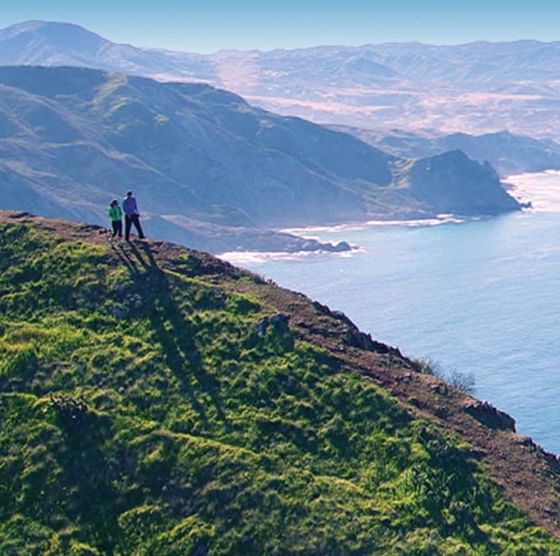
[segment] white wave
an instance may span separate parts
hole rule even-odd
[[[313,236],[309,234],[333,233],[355,231],[359,231],[375,227],[411,227],[434,226],[445,224],[453,224],[464,223],[468,219],[449,214],[441,214],[433,218],[401,220],[371,220],[360,223],[343,224],[328,226],[312,226],[300,228],[288,228],[279,230],[283,232],[301,236],[307,239],[321,239],[320,236]],[[469,218],[468,220],[475,220],[479,218]]]
[[[277,252],[234,251],[218,254],[217,257],[230,263],[236,265],[244,265],[259,264],[270,261],[301,261],[318,260],[335,257],[342,258],[347,258],[355,256],[356,254],[365,252],[364,248],[353,248],[349,251],[340,252],[320,251]]]
[[[537,212],[560,212],[560,171],[556,170],[546,170],[546,171],[535,173],[526,173],[509,176],[503,180],[511,185],[510,193],[519,201],[524,203],[531,202],[533,210]]]

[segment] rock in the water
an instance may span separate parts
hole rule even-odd
[[[351,251],[351,247],[346,241],[342,241],[340,242],[339,242],[333,246],[333,251],[336,252],[344,252]]]

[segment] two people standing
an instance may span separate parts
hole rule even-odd
[[[124,211],[125,221],[125,240],[129,242],[132,225],[134,225],[140,239],[146,239],[140,221],[140,215],[136,199],[131,191],[128,191],[122,203],[122,210],[118,202],[115,198],[111,203],[108,210],[108,215],[111,221],[112,231],[111,240],[118,236],[121,240],[123,235],[122,226],[122,216]]]

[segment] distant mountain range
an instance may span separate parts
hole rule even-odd
[[[481,162],[488,161],[502,176],[506,176],[524,172],[539,172],[550,169],[560,169],[560,145],[553,140],[541,140],[519,135],[515,135],[505,131],[474,136],[463,133],[457,133],[441,136],[415,133],[404,130],[393,130],[387,133],[333,124],[332,129],[351,134],[367,143],[395,156],[417,158],[433,156],[452,150],[460,150],[473,159]]]
[[[415,43],[368,45],[357,47],[328,46],[293,50],[255,51],[223,51],[208,55],[139,48],[115,44],[76,25],[35,21],[22,23],[0,31],[0,65],[77,65],[146,76],[162,80],[201,80],[240,94],[253,103],[280,113],[300,116],[318,122],[388,130],[396,128],[423,132],[480,134],[505,130],[538,138],[560,139],[560,80],[560,42],[521,41],[505,43],[478,42],[454,46],[437,46]]]
[[[494,214],[520,207],[504,190],[492,167],[472,161],[459,151],[417,161],[394,157],[353,137],[295,118],[278,116],[253,107],[236,95],[203,84],[163,83],[143,78],[80,68],[0,67],[0,208],[33,210],[43,214],[97,222],[105,220],[105,206],[128,189],[136,190],[144,211],[153,216],[152,226],[159,236],[213,251],[236,249],[262,249],[274,245],[280,250],[318,247],[312,244],[302,245],[289,236],[273,237],[264,229],[355,221],[377,218],[421,218],[444,212],[468,215]]]

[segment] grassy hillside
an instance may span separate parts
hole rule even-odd
[[[209,256],[156,242],[107,247],[104,234],[94,228],[3,214],[0,219],[0,554],[175,554],[179,555],[266,554],[560,554],[559,542],[518,508],[475,456],[472,447],[399,400],[344,354],[361,353],[373,357],[388,378],[398,371],[414,382],[415,368],[397,352],[360,334],[344,319],[296,294],[291,294]],[[292,313],[279,314],[274,298],[290,300]]]

